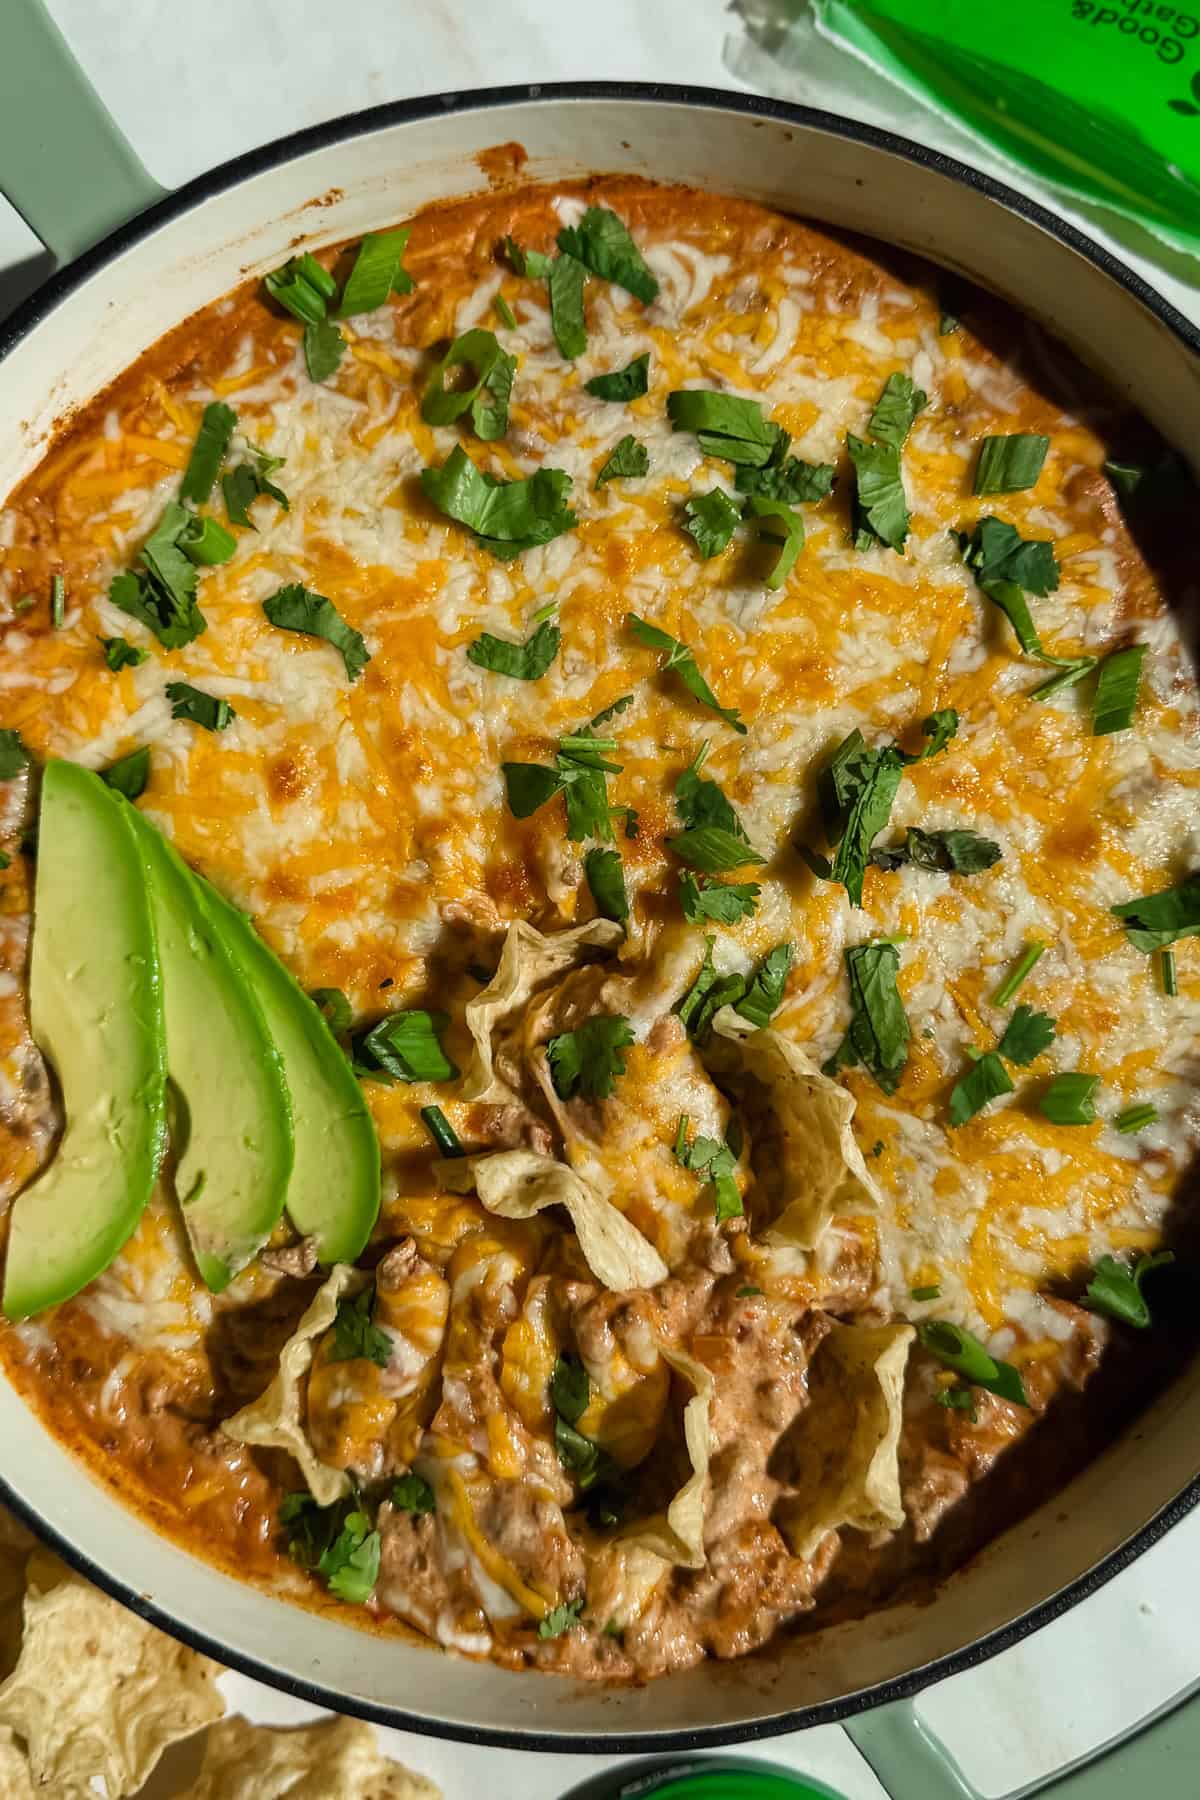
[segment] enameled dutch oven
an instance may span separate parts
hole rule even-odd
[[[0,331],[0,496],[36,463],[58,421],[97,392],[181,319],[297,250],[359,237],[434,201],[481,189],[480,152],[515,139],[527,151],[524,179],[553,181],[594,173],[629,173],[715,189],[912,249],[995,290],[1068,343],[1200,467],[1200,334],[1137,276],[1069,226],[981,173],[885,133],[804,108],[718,91],[601,83],[477,91],[384,105],[282,140],[162,196],[118,134],[36,0],[21,0],[0,25],[7,117],[0,124],[1,184],[58,260],[61,269]],[[615,1751],[723,1744],[862,1713],[980,1661],[1074,1605],[1149,1546],[1200,1499],[1200,1366],[1192,1366],[1105,1454],[1040,1511],[1005,1533],[925,1604],[904,1604],[731,1666],[710,1663],[642,1688],[615,1691],[481,1665],[394,1639],[377,1639],[244,1586],[160,1537],[84,1473],[0,1377],[0,1497],[103,1589],[220,1661],[324,1705],[416,1730],[517,1747]],[[854,1737],[882,1763],[899,1720],[895,1706],[856,1725]],[[935,1800],[943,1775],[918,1754],[905,1792]]]

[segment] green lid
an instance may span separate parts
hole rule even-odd
[[[706,1759],[629,1773],[613,1792],[611,1800],[843,1800],[834,1791],[822,1783],[764,1763]]]

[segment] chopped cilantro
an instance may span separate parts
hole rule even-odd
[[[585,1021],[578,1029],[551,1037],[546,1047],[554,1088],[560,1099],[567,1100],[577,1097],[588,1100],[609,1098],[614,1091],[616,1079],[625,1073],[624,1050],[634,1043],[634,1034],[628,1019],[619,1015],[599,1015]]]

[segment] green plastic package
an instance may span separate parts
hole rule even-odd
[[[1200,0],[1195,11],[1156,0],[810,0],[818,31],[1045,179],[1128,217],[1189,253],[1200,254]]]

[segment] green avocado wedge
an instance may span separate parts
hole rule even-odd
[[[211,1291],[221,1292],[266,1242],[282,1213],[293,1163],[292,1108],[282,1062],[245,966],[231,953],[205,902],[206,887],[149,821],[130,806],[128,810],[150,895],[162,971],[168,1076],[175,1091],[172,1120],[176,1191],[199,1273]]]
[[[205,882],[202,886],[204,904],[230,955],[243,967],[262,1008],[271,1035],[281,1055],[293,1110],[295,1160],[286,1200],[287,1211],[298,1232],[316,1239],[319,1261],[324,1264],[354,1262],[368,1241],[380,1208],[380,1150],[374,1124],[355,1075],[320,1012],[241,913]]]
[[[24,1319],[75,1295],[108,1265],[136,1227],[156,1180],[166,1141],[166,1077],[161,973],[152,916],[133,832],[125,806],[96,775],[69,762],[48,762],[42,783],[30,975],[31,1034],[57,1076],[66,1123],[53,1160],[13,1204],[1,1305],[9,1319]]]

